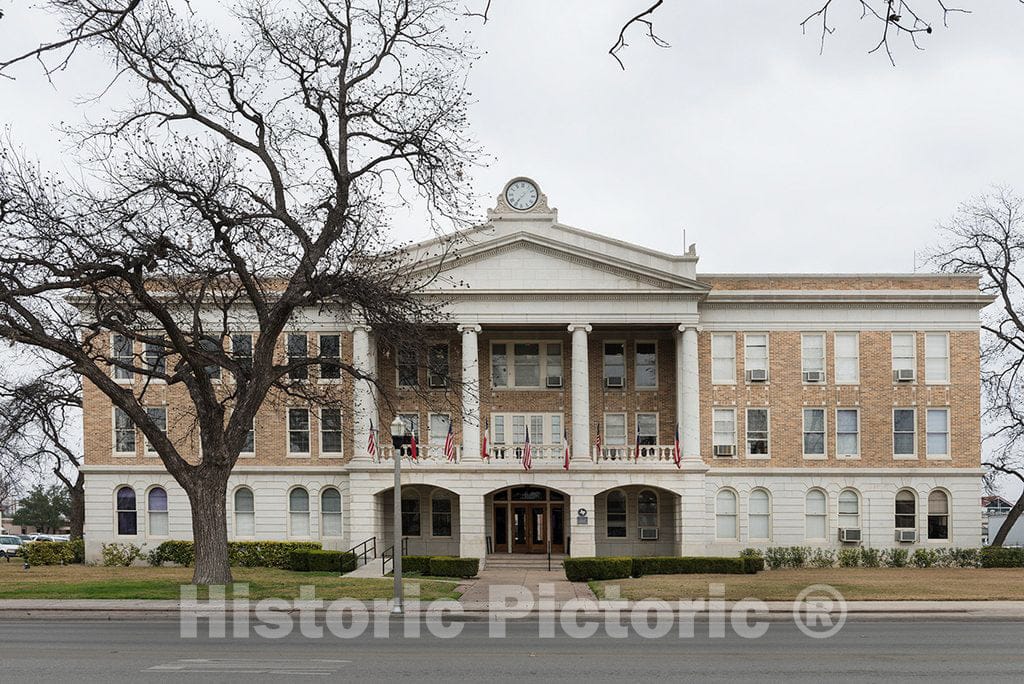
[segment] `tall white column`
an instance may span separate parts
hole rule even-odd
[[[684,324],[679,326],[680,336],[677,341],[677,409],[679,416],[682,457],[693,460],[701,460],[699,367],[698,356],[698,326]]]
[[[481,325],[472,324],[457,326],[462,336],[462,388],[461,392],[462,404],[462,461],[481,461],[481,435],[480,396],[478,338],[481,329]]]
[[[484,496],[479,494],[468,494],[464,493],[459,495],[459,553],[460,557],[480,558],[480,569],[482,569],[486,559],[485,506]]]
[[[353,384],[353,409],[352,413],[354,444],[353,460],[366,461],[370,459],[367,449],[371,419],[375,418],[373,407],[373,392],[372,383],[368,380],[356,380]],[[365,375],[372,375],[369,345],[369,335],[370,327],[365,325],[353,325],[348,328],[352,332],[353,348],[353,367],[359,372]],[[387,431],[380,431],[375,422],[374,428],[378,429],[378,444],[382,435],[386,435]]]
[[[588,342],[588,334],[593,330],[589,324],[570,324],[567,330],[572,333],[571,378],[572,426],[572,460],[591,460],[589,427],[590,421]]]

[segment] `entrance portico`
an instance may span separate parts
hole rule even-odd
[[[528,554],[564,554],[568,548],[568,529],[566,523],[566,516],[569,499],[564,493],[543,486],[517,486],[503,488],[486,495],[486,507],[490,514],[488,522],[488,551],[497,554],[505,553]]]

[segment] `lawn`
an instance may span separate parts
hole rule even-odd
[[[192,568],[139,567],[117,568],[78,565],[68,566],[36,566],[25,572],[20,562],[0,560],[0,599],[180,599],[180,585],[191,583]],[[366,600],[391,598],[393,594],[393,580],[389,578],[344,578],[332,573],[303,573],[266,568],[233,568],[233,576],[236,583],[248,583],[250,599],[278,598],[289,599],[298,598],[300,585],[314,585],[316,598],[329,600],[344,598]],[[414,581],[420,588],[420,599],[458,598],[456,580],[425,579]],[[206,597],[205,588],[200,588],[200,597]]]
[[[831,569],[793,569],[766,571],[755,575],[732,575],[710,574],[647,576],[640,578],[590,582],[591,586],[599,598],[605,597],[608,586],[619,586],[620,598],[630,600],[655,599],[671,600],[708,597],[710,583],[725,584],[725,600],[752,598],[767,600],[791,600],[805,587],[818,583],[833,585],[849,600],[1024,600],[1024,569],[880,568],[835,568]]]

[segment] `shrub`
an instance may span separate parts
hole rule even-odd
[[[843,548],[838,551],[838,562],[840,567],[849,568],[860,566],[862,554],[860,548],[855,547],[851,548]]]
[[[793,546],[788,548],[786,566],[793,568],[801,568],[807,566],[812,551],[809,547]]]
[[[910,558],[910,562],[914,567],[921,568],[928,568],[937,565],[940,557],[939,551],[935,550],[922,548],[914,549],[914,551]]]
[[[288,569],[304,572],[350,572],[356,568],[356,557],[354,553],[339,551],[300,548],[288,551]]]
[[[987,547],[980,550],[980,563],[982,568],[993,568],[1024,567],[1024,549],[1017,548]]]
[[[123,544],[115,543],[110,544],[102,544],[101,549],[101,554],[103,565],[108,567],[117,566],[128,567],[143,555],[140,547],[134,544],[128,543]]]
[[[882,552],[874,548],[860,548],[860,557],[862,565],[866,567],[876,568],[881,566],[883,562],[882,556]]]
[[[820,568],[830,568],[835,564],[836,558],[836,552],[831,549],[815,549],[810,555],[810,563],[813,567]]]
[[[973,548],[955,548],[946,550],[946,562],[949,567],[968,568],[975,568],[980,567],[981,561],[981,550]]]
[[[907,549],[899,548],[892,548],[882,551],[882,559],[886,567],[895,568],[899,568],[906,567],[908,561],[909,553]]]
[[[60,542],[42,541],[30,542],[22,545],[20,554],[30,566],[54,565],[64,565],[84,562],[84,543],[80,540],[68,542]]]
[[[755,567],[763,565],[763,561],[751,558],[749,566],[746,559],[740,558],[714,557],[637,557],[632,559],[632,576],[639,577],[646,575],[675,574],[697,574],[708,573],[731,574],[751,574],[756,571]]]
[[[786,549],[782,547],[771,547],[765,550],[765,561],[770,569],[780,569],[786,566],[788,557],[788,553]]]
[[[627,578],[631,576],[634,563],[632,558],[626,557],[580,557],[582,558],[564,558],[563,565],[566,577],[571,581],[580,581],[614,579]]]
[[[402,566],[403,572],[422,574],[425,575],[429,573],[429,566],[430,556],[402,556]]]
[[[182,541],[172,540],[161,543],[157,548],[150,552],[147,559],[150,565],[159,566],[166,562],[171,562],[181,566],[190,566],[194,564],[194,546],[192,541]]]
[[[291,552],[297,550],[320,550],[323,546],[318,542],[250,541],[234,541],[227,544],[230,565],[245,567],[270,567],[289,570],[292,566]],[[194,545],[193,541],[171,540],[162,543],[148,555],[149,564],[158,566],[165,562],[170,562],[183,566],[190,566],[194,564]]]
[[[428,574],[440,577],[449,577],[470,578],[476,576],[479,568],[479,558],[465,558],[438,556],[429,558],[428,567]]]

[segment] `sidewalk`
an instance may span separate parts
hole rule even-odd
[[[549,601],[553,601],[555,605],[561,605],[570,600],[596,601],[595,595],[586,583],[567,581],[564,570],[560,567],[556,570],[520,569],[484,569],[479,577],[459,587],[463,594],[459,600],[466,612],[486,612],[492,609],[504,610],[505,606],[501,602],[492,605],[490,598],[492,586],[510,586],[521,587],[527,590],[531,596],[541,599],[540,584],[550,585],[554,591],[542,597]]]

